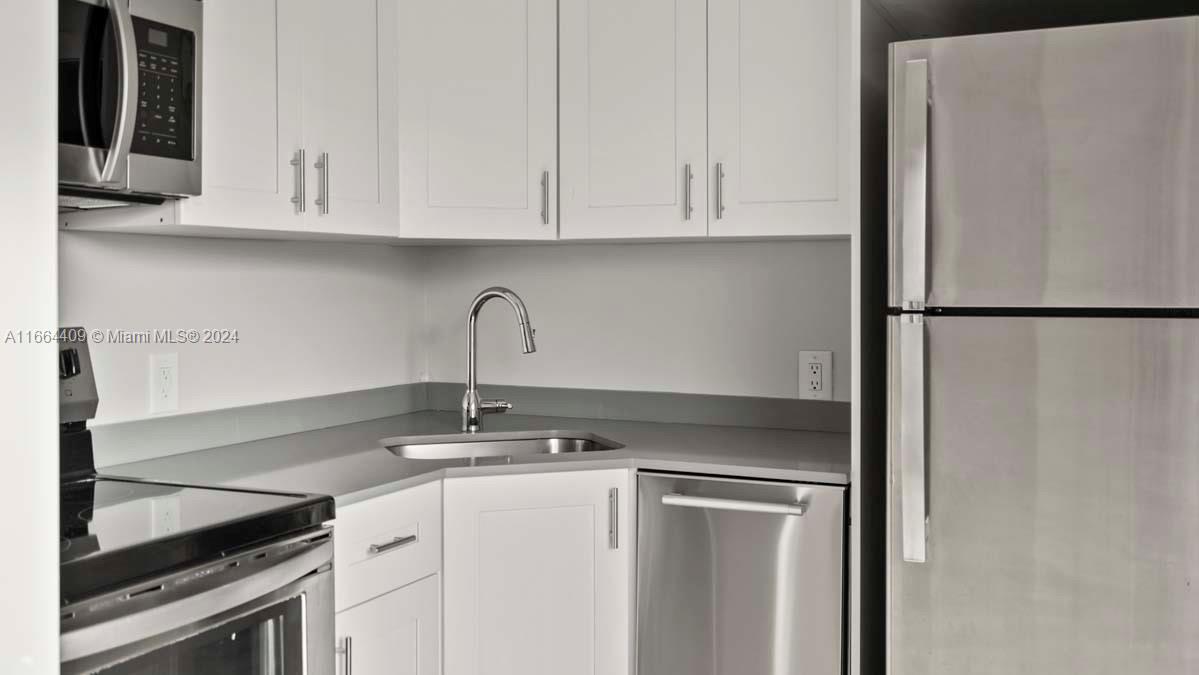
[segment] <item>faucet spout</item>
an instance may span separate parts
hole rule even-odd
[[[521,336],[523,353],[528,354],[536,351],[535,332],[531,325],[526,307],[521,299],[512,291],[503,287],[490,287],[479,293],[470,305],[467,322],[468,344],[466,390],[462,403],[462,432],[478,432],[481,428],[481,419],[484,414],[504,412],[512,407],[509,403],[502,401],[481,400],[477,390],[477,317],[484,304],[495,298],[502,298],[510,305],[516,315],[518,326]]]

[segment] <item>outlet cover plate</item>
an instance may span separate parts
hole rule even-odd
[[[800,351],[799,378],[799,398],[813,400],[833,400],[833,351],[811,350]]]
[[[151,414],[160,414],[178,411],[179,384],[178,379],[178,353],[168,353],[166,354],[155,354],[150,356],[149,379],[149,405]]]

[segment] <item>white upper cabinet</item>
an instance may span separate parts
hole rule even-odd
[[[293,3],[281,0],[206,0],[204,7],[204,33],[202,47],[202,196],[181,201],[181,220],[187,224],[268,229],[297,228],[295,206],[289,201],[297,189],[290,160],[301,145],[301,122],[300,113],[301,69],[297,59],[302,16]]]
[[[500,2],[492,0],[399,0],[400,190],[400,229],[403,237],[466,239],[553,239],[557,237],[557,13],[555,0]]]
[[[619,238],[701,236],[707,235],[706,8],[703,0],[560,0],[560,86],[562,238]]]
[[[851,76],[854,53],[852,3],[844,0],[709,0],[708,35],[709,152],[711,196],[710,236],[850,235],[856,228],[858,201],[857,83]]]
[[[398,235],[397,193],[395,0],[205,0],[202,57],[203,195],[180,202],[180,223],[187,226],[351,235]],[[328,166],[316,167],[324,153],[328,153]]]
[[[630,666],[633,527],[632,478],[629,470],[604,470],[446,479],[444,487],[444,666],[446,675],[627,675]]]
[[[397,98],[396,0],[304,0],[308,11],[303,49],[304,77],[302,115],[310,184],[307,218],[313,222],[308,230],[369,235],[398,236]]]

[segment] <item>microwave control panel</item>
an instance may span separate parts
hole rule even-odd
[[[133,20],[138,52],[139,84],[136,126],[131,149],[132,153],[189,161],[194,159],[195,57],[195,36],[192,32],[134,16]]]

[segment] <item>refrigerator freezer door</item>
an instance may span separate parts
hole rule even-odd
[[[892,46],[891,125],[891,306],[908,306],[921,295],[930,307],[1199,307],[1199,145],[1199,17],[901,43]],[[914,105],[922,77],[927,79],[928,107]],[[919,145],[927,142],[927,172],[918,170]],[[919,115],[927,115],[927,141],[922,136]],[[906,202],[927,198],[927,209]]]
[[[904,479],[895,409],[903,403],[902,368],[892,366],[892,426],[888,472],[888,675],[1058,675],[1062,673],[1183,675],[1199,672],[1199,406],[1199,319],[1126,319],[933,317],[924,319],[928,530],[926,560],[918,563],[904,561]],[[899,317],[891,317],[891,362],[898,365],[902,339]]]

